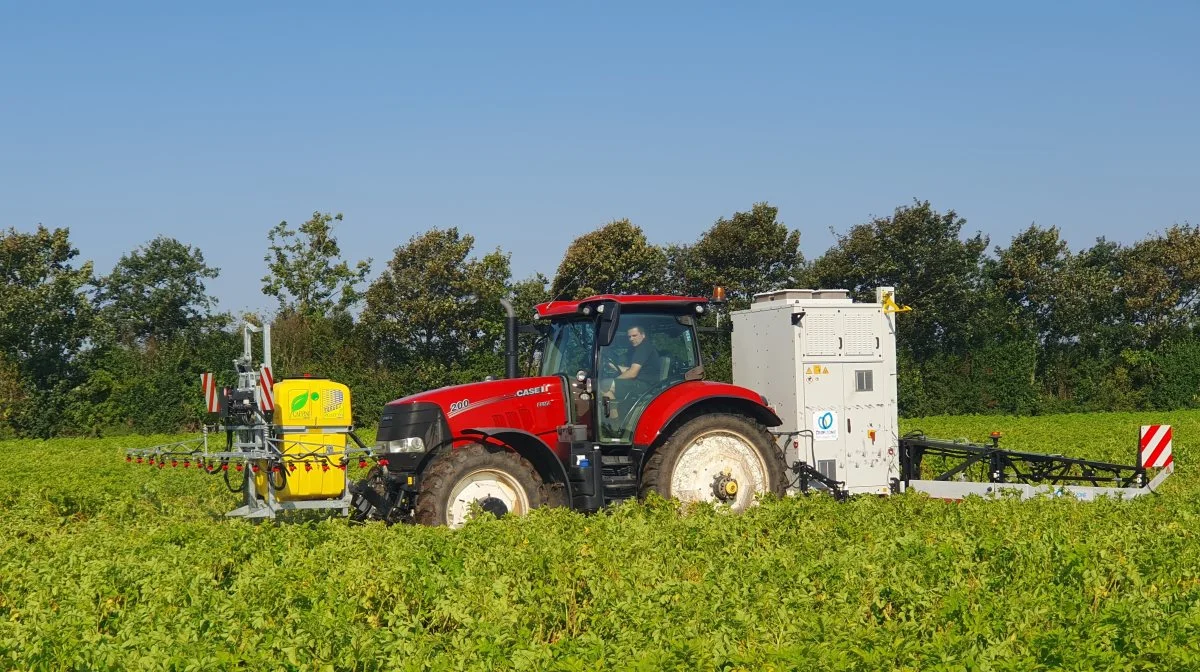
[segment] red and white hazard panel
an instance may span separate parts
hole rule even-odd
[[[207,411],[210,413],[217,413],[219,410],[219,406],[214,377],[211,372],[201,373],[202,392],[205,399]]]
[[[1140,427],[1140,461],[1143,468],[1157,468],[1166,467],[1172,463],[1172,429],[1170,425],[1151,425]]]
[[[264,412],[272,412],[275,406],[273,396],[273,389],[274,381],[269,367],[265,365],[260,367],[258,388],[260,409]]]

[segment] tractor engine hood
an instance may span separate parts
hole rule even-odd
[[[533,434],[549,444],[553,442],[558,427],[566,422],[565,381],[560,375],[539,377],[495,380],[445,387],[412,395],[390,402],[385,407],[379,424],[376,447],[387,454],[391,468],[414,469],[426,453],[471,435],[468,430],[510,428]]]

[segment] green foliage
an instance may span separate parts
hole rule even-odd
[[[88,377],[70,391],[63,418],[61,433],[75,435],[121,434],[130,432],[159,433],[199,428],[206,416],[199,380],[201,372],[215,372],[220,386],[235,383],[229,364],[241,350],[240,338],[229,332],[215,329],[181,338],[160,341],[152,340],[143,345],[118,345],[89,351],[82,361]]]
[[[860,300],[873,300],[876,285],[896,285],[899,300],[915,309],[898,317],[899,399],[901,414],[1013,414],[1185,408],[1200,405],[1200,226],[1178,224],[1127,246],[1102,239],[1073,251],[1056,227],[1030,226],[990,253],[985,235],[964,236],[965,219],[922,200],[838,234],[836,245],[807,265],[799,249],[799,234],[779,221],[777,209],[763,202],[718,220],[691,242],[656,246],[629,220],[616,220],[577,238],[565,252],[552,283],[540,274],[518,282],[511,278],[509,256],[500,249],[473,257],[474,238],[455,229],[422,232],[397,249],[383,274],[362,294],[369,263],[344,261],[332,230],[343,217],[319,212],[295,230],[283,221],[269,232],[263,292],[280,302],[274,321],[274,365],[277,376],[311,373],[344,381],[355,393],[356,423],[374,423],[381,404],[418,391],[502,374],[503,297],[514,302],[520,321],[528,322],[538,302],[608,292],[707,294],[715,284],[726,287],[731,309],[745,306],[755,293],[789,286],[846,287]],[[160,236],[123,256],[108,277],[93,281],[90,262],[80,262],[65,230],[39,228],[31,234],[9,230],[0,235],[0,273],[7,281],[0,299],[0,436],[95,435],[116,432],[170,431],[195,426],[204,416],[195,379],[201,371],[213,371],[229,383],[229,362],[240,350],[232,316],[216,313],[203,283],[216,275],[197,248]],[[700,343],[708,379],[732,380],[729,333],[704,333]],[[536,371],[536,336],[523,336],[518,343],[521,371]],[[349,310],[365,295],[367,305],[360,317]],[[716,315],[708,314],[701,323],[714,327]]]
[[[1038,410],[1039,388],[1035,373],[1036,350],[1031,344],[1017,341],[989,343],[970,355],[939,354],[924,363],[916,363],[910,354],[902,354],[898,363],[898,383],[901,414],[906,416],[984,413],[1028,414]]]
[[[944,502],[913,494],[836,503],[818,495],[767,502],[738,517],[697,506],[684,513],[658,499],[591,516],[546,509],[522,518],[475,519],[462,530],[350,525],[340,519],[254,524],[222,517],[238,503],[218,479],[197,471],[121,464],[120,441],[69,440],[0,442],[0,668],[28,670],[286,669],[789,670],[1188,670],[1200,666],[1200,481],[1187,467],[1188,437],[1200,434],[1200,412],[1158,415],[1176,427],[1177,472],[1155,496],[1128,502],[1059,499]],[[979,438],[997,429],[1008,446],[1128,462],[1142,415],[1106,414],[1034,418],[930,417],[904,424],[934,436]],[[140,437],[129,441],[145,446],[168,437]]]
[[[539,273],[530,278],[511,284],[511,300],[518,325],[534,323],[533,317],[536,313],[536,306],[550,300],[549,281],[544,275]],[[535,336],[518,335],[518,372],[524,375],[535,375],[539,370],[540,360],[535,359],[535,352],[540,351],[541,339]]]
[[[263,279],[263,293],[278,299],[281,312],[297,312],[306,316],[324,316],[336,311],[345,311],[357,303],[362,296],[356,288],[366,277],[369,272],[371,260],[358,261],[352,269],[347,261],[341,259],[341,251],[336,239],[332,234],[334,223],[343,221],[343,214],[332,215],[318,212],[296,230],[291,230],[286,221],[282,221],[268,232],[269,249],[264,259],[268,266],[268,274]]]
[[[499,347],[502,341],[504,314],[500,299],[511,297],[509,255],[497,250],[477,259],[470,256],[474,246],[474,236],[460,234],[455,227],[446,230],[434,229],[414,237],[398,248],[382,274],[368,289],[362,320],[384,360],[393,363],[421,362],[427,371],[440,371],[436,375],[444,379],[452,377],[452,369],[480,376],[502,372]]]
[[[622,294],[655,293],[662,291],[666,278],[667,257],[663,250],[649,243],[642,229],[625,218],[611,222],[574,240],[568,248],[557,270],[550,292],[556,300],[568,300],[606,293]]]
[[[1120,257],[1119,293],[1124,302],[1129,322],[1140,327],[1146,345],[1154,346],[1196,325],[1197,312],[1200,308],[1200,226],[1176,225],[1166,230],[1164,235],[1151,237],[1123,251]]]
[[[205,292],[204,278],[217,278],[220,269],[208,267],[201,251],[174,239],[160,236],[134,251],[121,257],[111,273],[99,281],[96,299],[102,326],[113,331],[117,339],[124,343],[142,342],[146,339],[168,340],[184,334],[193,334],[207,326],[213,318],[211,312],[216,300]]]
[[[48,229],[39,225],[34,233],[26,234],[10,229],[0,235],[0,274],[5,288],[0,293],[0,352],[3,359],[0,374],[6,381],[0,387],[6,398],[0,398],[6,405],[0,413],[19,434],[49,436],[59,431],[66,395],[80,375],[76,359],[87,337],[93,310],[85,289],[92,281],[92,263],[86,262],[76,269],[72,261],[79,253],[70,243],[68,229]],[[24,390],[13,391],[14,385]]]
[[[1159,409],[1194,408],[1200,405],[1200,340],[1193,338],[1167,344],[1153,355],[1156,379],[1150,387],[1149,400],[1152,406]]]
[[[927,201],[896,209],[892,217],[883,217],[852,227],[848,233],[838,236],[837,244],[814,262],[807,278],[810,287],[832,287],[848,289],[857,300],[874,300],[874,288],[881,286],[895,286],[898,299],[917,308],[899,322],[898,346],[912,352],[918,361],[923,361],[937,353],[962,353],[975,334],[973,329],[985,327],[971,322],[982,304],[982,256],[988,245],[988,238],[980,233],[964,240],[960,234],[966,222],[953,211],[938,213]]]
[[[754,294],[770,290],[794,287],[804,266],[803,256],[799,249],[800,233],[777,221],[778,209],[765,203],[755,203],[750,212],[737,212],[730,218],[721,218],[709,229],[675,263],[684,282],[677,290],[690,295],[709,296],[715,286],[724,287],[732,308],[748,308]]]

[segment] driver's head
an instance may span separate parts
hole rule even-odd
[[[627,331],[627,335],[631,343],[634,347],[638,347],[642,343],[645,338],[645,333],[642,327],[638,326],[632,326]]]

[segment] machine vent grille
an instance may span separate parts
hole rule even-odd
[[[874,334],[872,327],[872,314],[857,311],[845,314],[845,351],[848,356],[868,356],[875,355],[877,339]]]
[[[808,356],[834,356],[838,354],[839,344],[837,329],[838,313],[831,313],[813,311],[807,316],[805,326],[807,339],[806,348]]]

